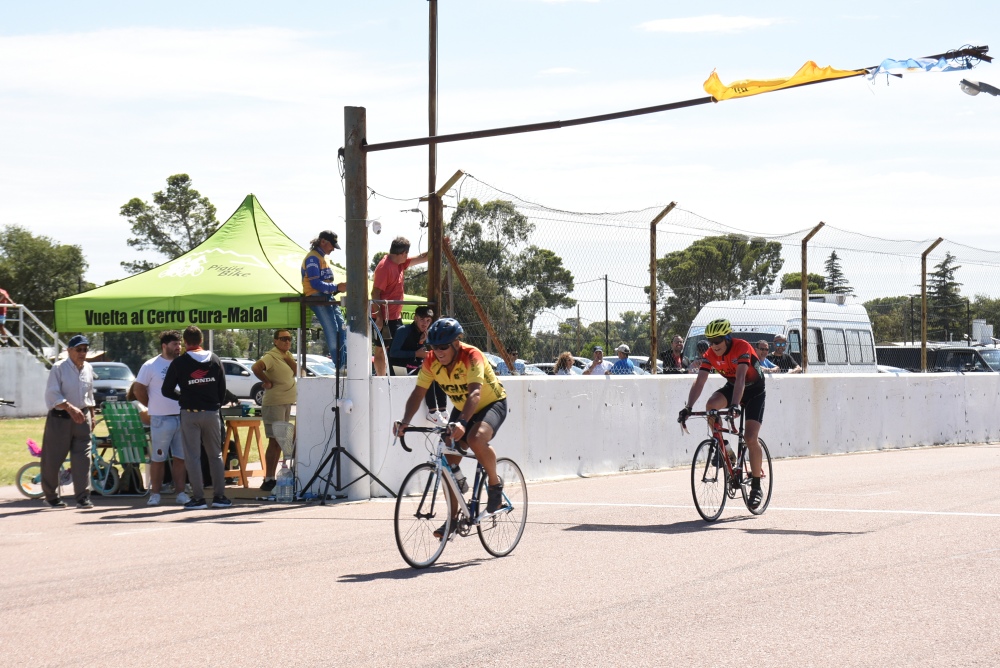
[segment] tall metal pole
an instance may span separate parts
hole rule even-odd
[[[672,202],[667,206],[651,221],[650,232],[650,333],[649,374],[656,374],[658,366],[657,361],[657,322],[656,317],[657,295],[656,290],[657,286],[656,263],[657,244],[656,239],[656,225],[676,206],[676,202]]]
[[[345,193],[347,293],[345,297],[348,359],[345,395],[352,404],[352,409],[338,410],[339,419],[343,420],[341,433],[346,436],[346,447],[366,468],[370,468],[370,427],[369,420],[371,357],[368,292],[367,197],[367,159],[363,147],[366,137],[366,111],[364,107],[344,107],[344,183]],[[348,492],[350,498],[370,498],[370,486],[352,485]],[[358,474],[354,473],[346,478],[351,479]]]
[[[440,197],[436,194],[437,188],[437,144],[432,142],[428,144],[428,264],[428,301],[433,303],[436,312],[440,315],[442,303],[441,295],[442,257],[442,209]],[[429,11],[428,130],[428,137],[437,136],[437,103],[438,87],[437,44],[438,0],[428,0]]]
[[[921,315],[921,372],[927,372],[927,317],[928,313],[926,275],[927,277],[927,257],[939,244],[943,242],[943,238],[939,238],[921,254],[921,304],[922,308]]]
[[[801,241],[801,361],[801,368],[803,373],[807,372],[808,362],[808,299],[807,244],[818,232],[826,223],[821,222]]]
[[[609,330],[608,291],[608,275],[606,274],[604,278],[605,288],[605,348],[610,349]]]

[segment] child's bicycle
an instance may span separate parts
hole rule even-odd
[[[103,458],[98,451],[98,437],[91,435],[91,486],[94,492],[103,496],[109,496],[117,493],[120,486],[120,474],[117,468]],[[28,498],[34,499],[41,498],[43,494],[41,482],[41,461],[34,461],[26,464],[19,469],[15,476],[15,485],[20,492]],[[68,458],[60,467],[59,476],[59,487],[70,485],[73,480]],[[26,443],[30,454],[37,459],[41,457],[41,448],[34,440],[29,438]]]
[[[485,503],[487,476],[482,466],[477,464],[472,497],[466,502],[445,455],[454,455],[475,459],[472,455],[447,446],[441,436],[450,431],[450,427],[423,428],[409,426],[405,433],[423,433],[437,435],[437,444],[432,446],[431,437],[425,437],[430,457],[428,462],[417,466],[406,475],[397,496],[394,519],[395,537],[398,548],[405,561],[414,568],[424,568],[433,564],[442,553],[449,539],[456,533],[464,537],[475,527],[483,547],[492,555],[499,557],[509,554],[518,544],[526,523],[528,498],[525,480],[517,464],[509,458],[497,458],[497,473],[503,480],[503,505],[494,513],[487,512]],[[407,452],[412,452],[401,435],[400,443]],[[457,512],[452,509],[457,501]]]
[[[691,412],[689,417],[706,417],[711,437],[701,442],[696,449],[692,464],[691,479],[692,493],[697,511],[705,521],[712,522],[719,518],[728,498],[735,499],[737,491],[741,492],[745,504],[752,514],[759,515],[765,511],[770,501],[773,481],[771,459],[768,449],[763,440],[759,439],[763,456],[762,463],[761,490],[764,495],[759,505],[753,508],[750,503],[751,475],[748,448],[744,439],[744,417],[740,412],[740,426],[736,429],[733,409],[711,410],[701,412]],[[739,449],[734,453],[724,439],[724,434],[737,435]]]

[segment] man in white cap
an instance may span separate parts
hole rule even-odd
[[[629,358],[630,352],[630,347],[626,344],[622,343],[616,349],[618,359],[606,373],[606,375],[632,375],[636,374],[635,365]]]
[[[84,335],[75,335],[67,344],[67,358],[54,364],[50,371],[45,392],[45,402],[49,410],[45,422],[41,460],[42,477],[41,482],[45,501],[50,508],[65,508],[66,504],[60,497],[59,475],[61,466],[70,453],[73,488],[78,509],[90,509],[94,507],[91,501],[89,488],[91,465],[90,447],[95,403],[93,393],[94,372],[92,367],[86,360],[90,343]]]

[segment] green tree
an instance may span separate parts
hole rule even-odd
[[[83,276],[88,266],[80,246],[58,244],[48,237],[34,235],[25,228],[15,225],[8,225],[0,230],[0,285],[6,288],[14,301],[29,307],[50,328],[54,322],[53,312],[55,300],[93,288],[93,284],[84,281]]]
[[[877,344],[913,340],[919,340],[919,329],[920,307],[918,299],[915,304],[910,296],[897,296],[875,299],[865,302],[864,306],[872,323],[874,339]]]
[[[711,301],[733,299],[742,295],[769,294],[783,264],[780,242],[734,234],[728,234],[723,236],[707,237],[696,241],[685,249],[669,253],[657,261],[657,278],[661,294],[668,295],[664,301],[662,331],[684,331],[703,305]]]
[[[196,247],[211,235],[218,226],[215,207],[209,200],[191,187],[192,179],[186,174],[176,174],[167,178],[167,190],[154,192],[152,206],[139,198],[134,198],[121,207],[120,214],[129,221],[132,237],[127,239],[128,246],[141,250],[153,250],[165,256],[167,260],[173,259]],[[151,270],[158,264],[147,260],[121,261],[122,267],[132,274]]]
[[[810,293],[817,294],[822,294],[827,292],[826,287],[826,278],[820,274],[808,273],[808,289]],[[801,272],[785,273],[781,279],[781,290],[801,290]]]
[[[960,293],[961,284],[955,280],[955,272],[962,267],[954,264],[956,258],[947,251],[945,258],[935,266],[928,280],[928,339],[951,340],[952,336],[964,334],[967,311],[967,303]]]
[[[844,275],[840,265],[839,257],[834,249],[824,264],[826,271],[826,291],[832,294],[854,295],[853,289]]]
[[[538,313],[545,309],[573,307],[577,302],[568,296],[574,286],[572,273],[563,266],[562,259],[552,251],[532,245],[523,251],[513,264],[511,285],[521,292],[517,300],[517,310],[522,320],[531,328]]]

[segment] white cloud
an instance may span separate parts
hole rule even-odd
[[[741,16],[706,15],[706,16],[672,19],[662,19],[645,22],[639,25],[639,29],[650,32],[687,33],[702,33],[707,32],[734,33],[759,28],[767,27],[783,22],[780,18],[761,18]]]
[[[545,75],[554,76],[570,74],[574,74],[580,72],[577,69],[568,67],[554,67],[543,70],[538,73],[541,75]]]

